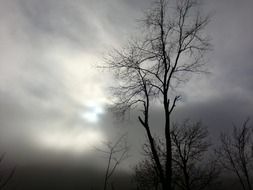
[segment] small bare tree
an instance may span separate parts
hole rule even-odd
[[[156,0],[151,9],[147,11],[143,23],[142,39],[131,41],[126,47],[121,50],[114,50],[108,57],[106,61],[107,65],[105,67],[109,68],[114,73],[119,85],[113,89],[114,95],[117,99],[113,110],[118,114],[123,114],[134,107],[138,107],[142,112],[138,117],[139,123],[143,126],[148,138],[150,146],[162,186],[164,190],[172,189],[172,160],[171,127],[171,115],[180,96],[173,93],[173,89],[181,82],[186,81],[188,74],[203,72],[204,60],[204,55],[206,51],[210,49],[209,39],[204,34],[204,30],[209,21],[209,16],[201,16],[199,9],[199,5],[198,0],[179,0],[175,1],[163,0]],[[162,103],[161,108],[164,113],[165,121],[164,125],[165,153],[166,157],[164,167],[159,157],[155,140],[154,140],[149,120],[150,108],[155,100]]]
[[[230,171],[235,174],[238,179],[243,190],[252,190],[252,186],[251,182],[252,180],[251,173],[253,161],[253,143],[252,145],[253,135],[252,128],[248,126],[249,120],[249,119],[245,120],[241,127],[233,126],[233,132],[232,134],[228,134],[222,133],[220,137],[221,146],[216,150],[216,152],[219,156],[219,160],[221,164],[226,170]]]
[[[218,166],[215,159],[209,161],[205,160],[208,149],[211,145],[208,139],[208,129],[202,126],[201,122],[191,123],[188,119],[179,126],[175,123],[171,132],[173,152],[173,163],[175,172],[175,178],[174,182],[180,189],[185,190],[203,190],[207,188],[215,182],[219,174]]]
[[[134,180],[136,182],[137,188],[139,190],[158,190],[160,186],[160,180],[157,174],[157,169],[156,171],[155,165],[153,161],[149,159],[146,159],[142,161],[135,167],[135,171]]]
[[[6,172],[2,171],[0,171],[0,190],[4,189],[8,184],[12,178],[15,172],[16,168],[12,168],[14,169],[10,170],[10,172],[6,174]],[[0,164],[3,162],[5,155],[6,154],[2,154],[2,156],[0,158]]]
[[[208,150],[211,144],[209,143],[208,136],[208,132],[206,128],[202,126],[201,122],[191,123],[188,119],[180,125],[174,123],[172,130],[171,129],[172,146],[173,155],[172,159],[173,177],[172,181],[176,189],[189,190],[203,190],[210,187],[211,185],[215,184],[220,172],[217,162],[215,158],[210,159],[207,161],[208,154]],[[140,190],[148,190],[159,189],[161,182],[158,176],[157,169],[149,146],[146,144],[144,148],[145,155],[147,156],[145,160],[140,163],[136,168],[135,173],[135,179]],[[163,161],[163,165],[165,164],[164,160],[166,159],[165,144],[160,140],[156,140],[157,144],[157,149],[159,153],[159,158]]]
[[[106,190],[108,186],[109,182],[109,181],[119,165],[119,164],[127,158],[128,158],[128,153],[129,147],[127,144],[127,142],[126,135],[121,135],[116,142],[107,142],[105,143],[106,147],[107,148],[103,149],[96,148],[98,151],[103,153],[107,156],[108,160],[105,174],[104,183],[103,189]],[[112,190],[114,189],[113,183],[112,185],[111,183]]]
[[[159,176],[159,172],[154,159],[150,145],[147,138],[147,142],[143,145],[142,150],[143,148],[143,155],[146,158],[136,165],[135,170],[135,172],[134,179],[136,183],[137,187],[138,190],[157,190],[161,189],[162,185],[161,180]],[[161,161],[161,163],[164,167],[165,163],[165,146],[163,141],[157,137],[156,138],[156,148],[158,155],[158,156]]]

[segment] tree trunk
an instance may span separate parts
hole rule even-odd
[[[164,100],[165,118],[165,130],[166,148],[166,168],[165,175],[166,185],[166,190],[172,190],[172,153],[171,144],[170,127],[170,117],[169,108],[169,104],[167,100],[167,96],[165,94]]]

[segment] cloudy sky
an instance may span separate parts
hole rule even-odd
[[[121,131],[128,131],[131,142],[134,158],[130,158],[129,164],[133,163],[140,148],[140,144],[144,138],[143,132],[136,121],[135,117],[125,123],[117,123],[105,108],[110,101],[108,94],[108,87],[113,81],[109,73],[103,72],[95,67],[103,61],[104,56],[111,47],[119,47],[138,30],[136,19],[140,18],[144,10],[150,5],[150,1],[143,0],[0,0],[0,150],[7,153],[9,159],[19,165],[28,165],[32,163],[50,162],[53,160],[92,159],[94,146],[100,146],[101,142],[107,141],[120,134]],[[175,113],[175,120],[179,121],[186,118],[203,121],[207,125],[214,137],[222,130],[228,129],[232,123],[239,123],[249,116],[253,117],[253,36],[253,0],[207,0],[204,9],[214,14],[206,31],[212,37],[213,51],[208,54],[208,66],[211,74],[204,76],[196,76],[180,90],[184,98]],[[160,113],[156,111],[153,116],[154,123],[162,122],[159,117]]]

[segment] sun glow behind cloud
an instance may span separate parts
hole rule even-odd
[[[104,111],[101,105],[95,102],[90,102],[86,103],[86,105],[87,109],[82,113],[81,112],[81,117],[87,121],[91,123],[97,123],[99,121],[99,117],[104,113]]]
[[[98,61],[98,59],[94,56],[77,51],[73,51],[66,48],[52,47],[49,55],[54,62],[59,64],[63,74],[62,82],[64,84],[66,95],[70,101],[70,105],[65,105],[63,109],[66,118],[62,119],[67,121],[61,126],[53,127],[47,127],[41,132],[37,132],[36,138],[38,143],[45,148],[60,151],[64,151],[80,153],[84,153],[91,150],[95,146],[105,140],[106,138],[101,129],[102,127],[99,121],[101,117],[105,112],[103,107],[108,101],[105,96],[103,90],[104,83],[106,82],[106,77],[101,75],[95,66]],[[100,79],[103,77],[103,80]]]
[[[105,74],[100,72],[96,67],[101,62],[100,58],[105,46],[117,43],[107,23],[100,19],[102,15],[94,15],[93,10],[85,6],[76,6],[76,2],[68,1],[61,2],[62,6],[58,6],[58,2],[44,1],[28,1],[21,4],[12,2],[6,3],[1,12],[3,26],[0,31],[3,46],[0,45],[2,49],[1,62],[0,66],[1,70],[0,91],[6,93],[6,100],[3,102],[10,102],[10,113],[7,113],[5,107],[3,106],[7,116],[12,116],[1,119],[2,125],[4,129],[0,135],[5,137],[7,133],[13,136],[20,136],[21,139],[14,143],[26,146],[25,141],[28,141],[32,148],[37,150],[44,149],[51,149],[56,151],[77,152],[86,152],[97,144],[106,139],[105,130],[106,126],[102,126],[102,115],[107,113],[104,107],[108,102],[105,93],[104,87],[109,83]],[[11,127],[13,125],[22,131],[22,135]],[[9,148],[9,143],[10,138],[6,138],[5,144]],[[66,11],[65,6],[74,11]],[[19,121],[13,124],[15,119]]]

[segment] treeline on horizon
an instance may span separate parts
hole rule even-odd
[[[212,145],[209,136],[208,129],[201,124],[201,122],[193,122],[187,120],[180,124],[174,124],[171,131],[173,156],[172,160],[173,164],[173,189],[189,190],[214,189],[225,189],[223,188],[236,189],[251,190],[253,177],[252,175],[253,167],[253,128],[249,124],[249,118],[243,122],[241,126],[233,126],[231,131],[220,134],[219,141]],[[137,189],[142,190],[150,190],[161,189],[161,184],[150,148],[148,142],[143,148],[146,158],[143,160],[136,166],[134,178],[137,185]],[[159,151],[159,155],[162,161],[165,154],[164,145],[164,141],[158,138],[156,146]]]
[[[173,156],[173,190],[211,190],[236,189],[251,190],[252,186],[253,156],[253,128],[250,124],[250,120],[246,119],[240,126],[233,126],[231,131],[220,134],[219,141],[212,144],[207,127],[200,122],[194,122],[186,120],[178,124],[173,124],[171,132]],[[98,151],[111,152],[105,160],[106,164],[108,168],[95,171],[90,167],[82,171],[66,173],[56,177],[59,173],[59,168],[43,169],[33,168],[28,171],[16,171],[12,169],[1,172],[0,189],[18,189],[22,188],[31,189],[42,189],[56,187],[53,189],[72,189],[76,186],[74,189],[91,189],[95,190],[104,189],[111,190],[115,189],[130,190],[158,190],[162,189],[156,166],[151,152],[149,143],[147,141],[143,146],[143,154],[145,158],[136,165],[132,173],[125,173],[122,171],[117,171],[117,166],[127,158],[121,156],[126,154],[126,136],[122,135],[115,143],[111,143],[108,147]],[[165,152],[164,147],[164,140],[156,138],[156,142],[157,150],[159,150],[159,157],[164,161]],[[112,171],[113,175],[109,176],[106,175]],[[3,162],[4,154],[1,158],[1,163]],[[31,175],[38,175],[39,179]],[[87,175],[91,175],[87,180]],[[15,179],[16,177],[21,179]]]

